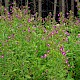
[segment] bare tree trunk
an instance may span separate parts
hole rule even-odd
[[[5,0],[5,6],[7,9],[8,11],[8,0]]]
[[[27,5],[27,1],[29,0],[25,0],[25,7]]]
[[[63,11],[62,10],[62,2],[63,1],[59,0],[59,12]]]
[[[38,5],[39,9],[38,7],[39,12],[39,17],[43,16],[42,15],[42,5],[41,4],[42,0],[39,0],[39,4],[38,2],[39,6]]]
[[[56,12],[57,0],[54,0],[54,16],[53,16],[55,20],[56,16]]]
[[[66,1],[62,0],[62,13],[64,17],[65,15],[65,2]]]
[[[0,15],[1,17],[2,7],[2,2],[0,0]]]
[[[36,13],[36,0],[33,1],[34,5],[34,13]]]
[[[27,10],[28,8],[28,0],[27,1]]]
[[[74,15],[74,0],[71,0],[71,10],[73,13],[73,17]]]
[[[0,0],[1,4],[2,2],[2,0]]]
[[[68,12],[68,1],[66,0],[66,10],[67,8],[66,12]]]
[[[21,7],[22,5],[22,0],[21,1]]]

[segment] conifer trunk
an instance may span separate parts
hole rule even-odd
[[[73,17],[74,15],[74,0],[71,0],[71,10],[73,13]]]
[[[8,0],[5,0],[5,6],[8,11]]]
[[[64,17],[65,15],[65,2],[66,1],[62,0],[62,13]]]
[[[54,16],[53,16],[55,20],[56,16],[56,10],[57,4],[57,0],[54,0]]]
[[[40,5],[38,6],[39,8],[38,7],[39,13],[39,17],[43,16],[41,15],[42,13],[42,8],[41,1],[43,0],[39,0],[38,4]]]

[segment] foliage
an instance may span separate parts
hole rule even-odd
[[[5,14],[1,14],[0,23],[0,76],[1,74],[0,79],[3,80],[79,80],[80,78],[80,71],[79,73],[80,67],[80,45],[80,24],[78,19],[76,19],[74,20],[72,15],[70,15],[69,19],[66,19],[60,16],[60,24],[56,25],[56,23],[54,19],[50,17],[50,15],[46,18],[45,19],[45,20],[41,18],[36,15],[35,19],[37,20],[33,20],[30,16],[30,14],[28,10],[24,8],[23,10],[18,9],[13,7],[13,14],[10,15],[5,8]]]

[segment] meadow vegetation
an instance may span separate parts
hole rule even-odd
[[[29,10],[26,8],[24,8],[21,10],[17,8],[13,7],[12,10],[13,14],[9,15],[11,14],[5,9],[2,9],[1,15],[0,18],[0,80],[80,80],[80,20],[77,18],[73,18],[71,11],[68,15],[70,17],[67,19],[63,17],[61,13],[60,14],[59,16],[60,24],[56,24],[58,23],[52,18],[51,19],[51,15],[48,15],[45,19],[45,20],[42,18],[37,16],[37,14],[35,14],[35,20],[31,18]]]

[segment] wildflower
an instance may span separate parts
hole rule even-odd
[[[60,16],[60,14],[57,15]]]
[[[48,30],[44,29],[44,33],[47,33],[47,31]]]
[[[63,51],[64,49],[65,48],[61,46],[60,49],[60,51]]]
[[[67,53],[63,51],[62,53],[65,57],[66,54]]]
[[[53,27],[56,28],[56,26]]]
[[[25,14],[29,11],[27,10],[25,10],[24,13]]]
[[[30,32],[30,28],[28,28],[28,32]]]
[[[44,56],[41,56],[41,58],[44,58]]]
[[[70,36],[70,35],[66,30],[65,34],[68,36]]]
[[[68,68],[70,65],[71,64],[68,64]]]
[[[56,31],[56,34],[58,34],[58,31]]]
[[[47,56],[47,54],[44,54],[44,58],[48,57]]]
[[[12,37],[8,36],[8,40],[9,39]]]
[[[48,49],[47,53],[51,52],[49,51]]]
[[[31,21],[29,18],[28,20],[29,24]]]
[[[78,34],[78,38],[80,38],[80,34]]]
[[[4,58],[4,55],[1,55],[0,58]]]
[[[50,47],[50,44],[47,44],[48,47]]]
[[[46,58],[47,56],[47,54],[43,54],[45,55],[41,56],[41,58]]]
[[[55,32],[52,32],[52,36],[54,33]]]
[[[69,42],[68,41],[68,38],[66,36],[65,41]]]
[[[68,15],[70,13],[67,12],[66,14]]]
[[[67,58],[66,63],[68,63],[68,59]]]

